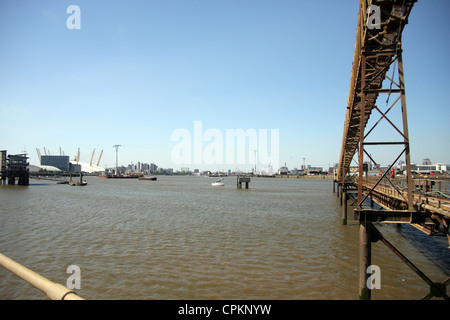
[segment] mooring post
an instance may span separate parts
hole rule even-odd
[[[360,261],[359,272],[359,300],[371,300],[371,291],[367,285],[367,281],[369,276],[367,272],[368,267],[371,265],[371,239],[372,223],[365,221],[365,217],[362,217],[360,213],[360,219],[359,242],[359,256]]]
[[[238,189],[242,189],[242,183],[245,183],[246,185],[246,189],[249,189],[250,177],[239,177],[238,175],[237,180],[237,187]]]

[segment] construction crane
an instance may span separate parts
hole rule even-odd
[[[91,157],[90,166],[92,166],[92,164],[95,152],[95,147],[94,149]]]
[[[99,157],[97,164],[98,167],[100,163],[100,162],[103,152],[103,150],[102,150]]]

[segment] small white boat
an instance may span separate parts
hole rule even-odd
[[[212,186],[224,186],[224,183],[222,179],[220,179],[212,183]]]

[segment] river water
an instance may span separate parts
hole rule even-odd
[[[29,187],[0,186],[0,252],[47,278],[64,285],[71,274],[66,272],[69,266],[76,265],[80,268],[81,289],[76,290],[79,295],[89,299],[358,299],[358,225],[351,220],[347,226],[342,226],[341,209],[338,199],[332,190],[332,181],[327,179],[286,179],[252,178],[249,189],[237,190],[235,177],[225,177],[225,187],[210,186],[214,179],[201,177],[158,176],[158,181],[119,180],[85,177],[89,185],[82,187],[59,185],[52,181],[32,180]],[[434,281],[442,282],[450,276],[450,257],[446,238],[428,237],[408,225],[398,229],[393,225],[381,225],[378,229],[420,269]],[[372,299],[420,299],[429,293],[428,286],[397,257],[381,243],[373,243],[372,263],[379,266],[381,271],[381,289],[372,290]],[[0,299],[46,299],[45,295],[0,266]]]

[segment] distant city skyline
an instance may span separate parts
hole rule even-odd
[[[31,164],[39,164],[36,148],[51,150],[51,154],[59,154],[59,147],[72,159],[81,149],[80,160],[89,163],[95,148],[97,160],[100,151],[104,149],[100,166],[115,167],[116,155],[114,145],[119,144],[119,165],[140,161],[176,170],[187,167],[203,170],[251,170],[255,165],[248,146],[246,163],[228,164],[224,153],[224,164],[177,164],[171,155],[179,142],[172,139],[173,133],[181,127],[194,136],[194,123],[201,120],[205,132],[212,128],[225,137],[227,130],[275,130],[279,133],[278,165],[301,168],[304,157],[307,165],[328,168],[339,161],[355,41],[359,1],[307,1],[289,0],[277,2],[267,0],[233,1],[115,1],[23,1],[6,0],[0,3],[0,110],[3,122],[0,126],[0,149],[8,150],[8,154],[28,153]],[[437,0],[416,2],[403,35],[403,54],[412,162],[419,164],[427,157],[434,163],[450,163],[449,127],[450,111],[446,94],[449,90],[447,54],[449,47],[447,21],[450,3]],[[377,161],[384,165],[392,161],[387,151]],[[71,5],[78,6],[79,12],[68,10]],[[205,140],[202,152],[212,143]],[[264,169],[258,163],[257,170]]]

